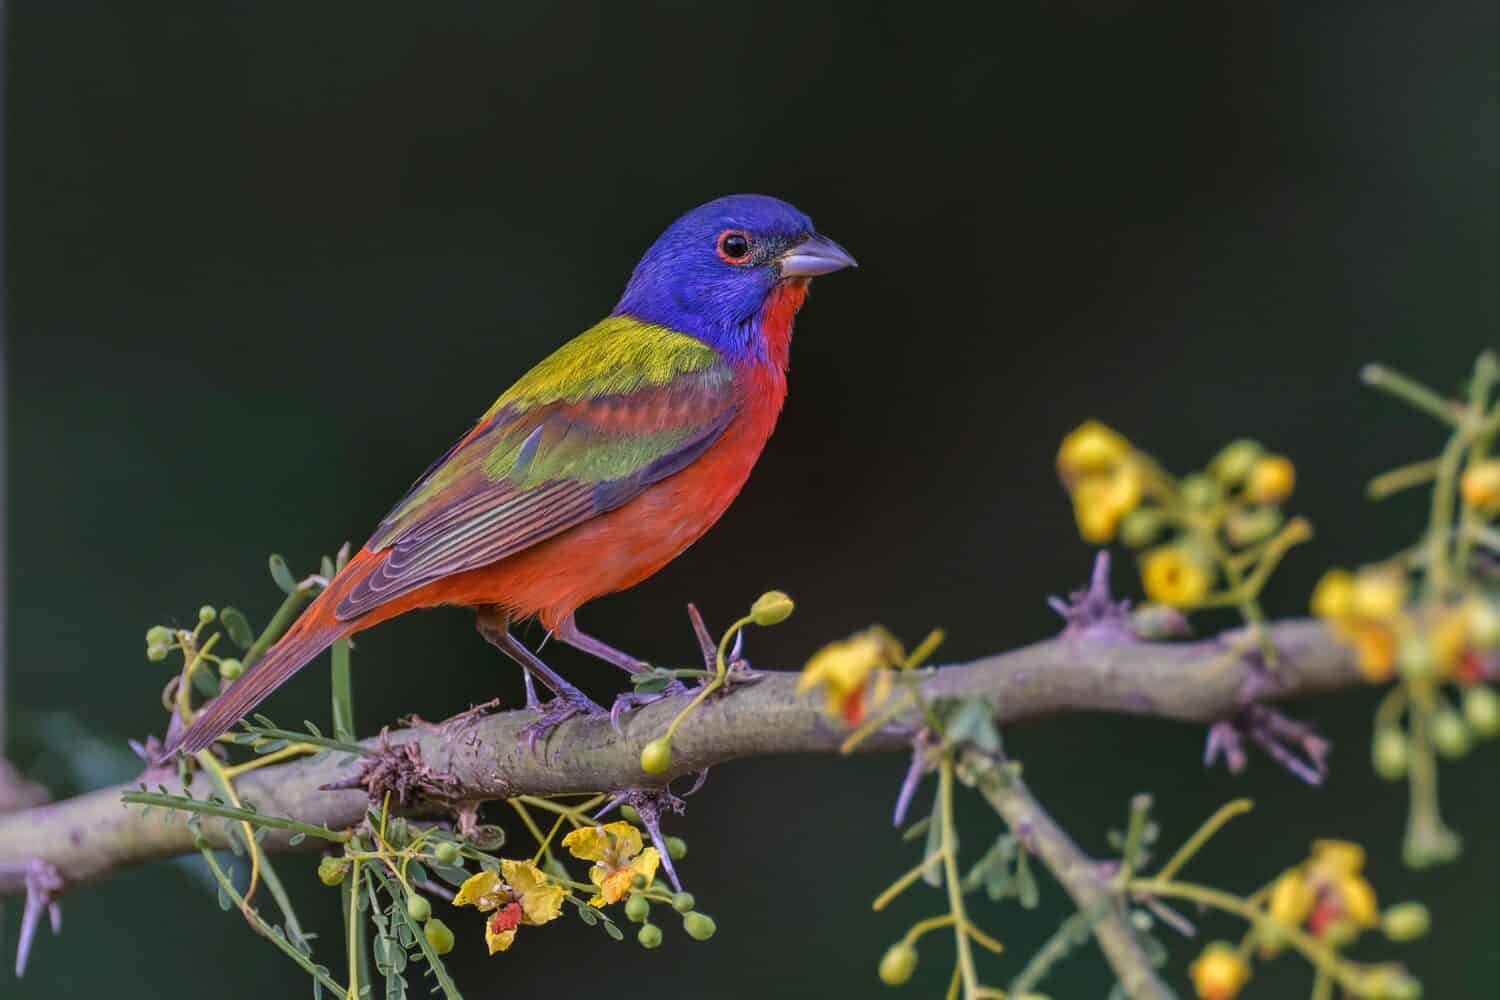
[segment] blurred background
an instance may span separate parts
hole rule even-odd
[[[1025,2],[1001,5],[652,4],[16,3],[9,38],[11,756],[60,794],[132,775],[123,741],[160,729],[164,668],[141,655],[148,625],[186,622],[200,603],[234,604],[263,624],[278,601],[264,562],[276,550],[304,573],[347,538],[359,543],[405,486],[525,368],[610,309],[639,253],[680,211],[728,191],[767,191],[794,201],[861,260],[860,270],[821,281],[797,326],[789,406],[739,503],[705,540],[650,582],[585,609],[584,627],[655,662],[688,663],[695,650],[682,608],[693,599],[719,628],[771,585],[800,601],[791,623],[750,637],[755,663],[793,668],[825,641],[879,620],[912,641],[939,624],[950,631],[941,659],[958,661],[1047,636],[1058,627],[1043,598],[1081,584],[1091,563],[1051,467],[1057,440],[1085,417],[1106,419],[1181,471],[1199,466],[1230,438],[1250,433],[1299,463],[1297,509],[1317,522],[1318,539],[1293,553],[1267,596],[1273,614],[1299,615],[1322,568],[1388,555],[1420,530],[1421,499],[1365,503],[1368,476],[1438,450],[1438,427],[1357,384],[1359,364],[1377,358],[1451,390],[1500,320],[1492,250],[1500,233],[1500,15],[1491,4]],[[868,900],[915,858],[888,823],[904,759],[751,760],[720,768],[673,829],[692,844],[682,872],[721,933],[699,945],[669,925],[667,947],[648,954],[569,921],[490,961],[462,918],[455,970],[468,995],[754,996],[874,995],[877,957],[936,896],[872,915]],[[1132,792],[1152,791],[1170,844],[1227,798],[1251,794],[1261,805],[1205,851],[1196,875],[1248,891],[1325,835],[1364,840],[1382,897],[1434,903],[1436,935],[1399,952],[1438,998],[1488,995],[1496,978],[1500,800],[1488,793],[1493,747],[1445,769],[1445,811],[1470,844],[1457,864],[1415,875],[1398,864],[1405,792],[1368,771],[1370,692],[1297,705],[1335,741],[1331,784],[1313,791],[1258,757],[1243,777],[1201,769],[1201,727],[1079,714],[1007,733],[1037,793],[1089,851],[1103,852]],[[0,986],[3,996],[296,996],[308,980],[214,901],[188,865],[135,870],[67,898],[65,936],[39,940],[27,979]],[[519,677],[474,634],[469,613],[446,610],[405,617],[364,636],[355,655],[359,720],[366,731],[409,711],[436,718],[495,695],[520,699]],[[1066,912],[1050,886],[1038,911],[982,906],[979,915],[1009,950],[985,968],[1003,984]],[[327,669],[317,665],[276,695],[266,710],[278,720],[327,720]],[[317,885],[307,860],[282,864],[305,911],[337,952],[336,895]],[[1064,964],[1045,990],[1055,998],[1104,997],[1109,974],[1091,948]],[[1301,995],[1311,975],[1289,957],[1261,971],[1247,996]],[[553,646],[553,662],[603,698],[619,681],[609,669]],[[948,981],[949,943],[931,938],[912,996],[939,995]],[[995,821],[973,807],[964,817],[977,852]],[[1173,983],[1182,990],[1195,943],[1174,945]],[[1208,918],[1207,937],[1238,935],[1239,926]],[[1132,564],[1121,561],[1116,585],[1138,593]]]

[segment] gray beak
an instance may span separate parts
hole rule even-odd
[[[780,258],[780,273],[783,278],[808,278],[823,275],[851,267],[857,267],[857,263],[851,255],[836,243],[820,235],[813,234],[783,252]]]

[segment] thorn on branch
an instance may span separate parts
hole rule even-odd
[[[629,804],[636,810],[645,829],[676,892],[683,892],[682,886],[660,826],[660,818],[665,811],[681,815],[685,809],[685,801],[664,788],[652,789],[625,789],[614,795],[593,817],[598,820],[620,805]]]
[[[1215,723],[1210,728],[1204,750],[1204,765],[1211,768],[1221,756],[1232,774],[1241,773],[1249,760],[1245,745],[1247,740],[1256,744],[1274,760],[1297,778],[1314,787],[1321,786],[1327,774],[1327,759],[1331,746],[1327,740],[1317,735],[1310,725],[1290,718],[1270,707],[1259,703],[1250,703],[1230,717]]]
[[[1111,560],[1108,550],[1101,550],[1096,556],[1089,585],[1084,589],[1072,593],[1066,600],[1054,596],[1048,598],[1048,605],[1065,620],[1064,635],[1092,635],[1110,638],[1134,637],[1130,625],[1130,601],[1114,601],[1110,590],[1109,579]]]
[[[64,880],[59,870],[52,864],[37,858],[23,865],[0,863],[0,873],[11,875],[25,875],[26,899],[20,929],[15,970],[18,978],[23,977],[34,936],[44,911],[48,914],[52,931],[56,936],[61,930],[61,909],[57,897],[64,888]]]

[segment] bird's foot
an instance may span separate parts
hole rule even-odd
[[[612,726],[617,732],[621,730],[621,719],[624,713],[644,706],[674,695],[686,692],[688,687],[680,680],[659,674],[640,686],[648,690],[637,689],[619,694],[611,705],[610,715]]]
[[[544,740],[562,722],[575,717],[603,717],[609,713],[574,686],[566,685],[548,702],[535,706],[540,713],[540,717],[521,731],[519,738],[525,741],[530,752],[535,753],[538,740]]]

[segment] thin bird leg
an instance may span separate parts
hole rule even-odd
[[[509,632],[509,620],[499,609],[488,609],[480,612],[477,619],[478,632],[491,644],[522,667],[528,682],[528,706],[542,711],[542,717],[523,730],[522,736],[527,739],[529,747],[534,751],[536,742],[563,721],[576,715],[597,716],[607,714],[581,691],[558,674]],[[545,707],[535,703],[535,691],[530,682],[533,676],[552,691],[555,697]]]
[[[570,614],[559,624],[554,634],[559,641],[632,674],[643,672],[650,665],[604,642],[581,631],[577,625],[575,616]]]

